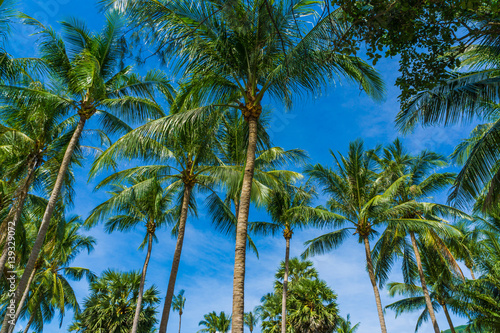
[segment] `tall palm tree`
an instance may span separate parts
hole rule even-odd
[[[6,227],[8,222],[16,230],[29,191],[32,186],[42,191],[53,186],[51,179],[46,177],[48,169],[56,170],[60,165],[62,156],[76,126],[75,118],[63,119],[64,111],[47,103],[34,103],[28,107],[17,105],[15,99],[0,110],[1,119],[0,124],[0,144],[2,148],[0,154],[0,160],[2,164],[10,167],[2,174],[2,178],[11,182],[19,179],[19,184],[12,197],[13,202],[7,215],[2,221],[2,234],[6,235]],[[39,81],[26,81],[25,88],[41,91],[46,91],[45,87]],[[5,266],[7,255],[7,242],[3,248],[0,264],[0,277]],[[73,162],[76,162],[76,158],[79,154],[73,157]],[[71,185],[66,178],[66,186]],[[38,170],[44,165],[45,170]]]
[[[90,284],[90,295],[85,298],[82,312],[75,314],[75,319],[69,329],[70,332],[84,332],[93,333],[106,332],[129,333],[131,328],[135,313],[136,303],[141,278],[141,274],[137,272],[124,273],[106,269],[98,279]],[[156,307],[159,302],[159,292],[155,286],[145,289],[138,331],[146,333],[152,333],[155,331],[154,327],[157,322],[156,317],[157,312]]]
[[[16,289],[16,300],[27,287],[27,283],[40,252],[72,157],[87,121],[95,115],[100,119],[105,129],[110,132],[127,131],[131,129],[122,120],[138,120],[161,114],[161,108],[154,102],[148,99],[154,95],[154,88],[159,87],[164,90],[171,89],[168,81],[164,75],[156,71],[151,72],[143,78],[131,73],[131,67],[118,68],[123,49],[119,45],[123,24],[118,14],[110,12],[107,16],[105,27],[102,32],[97,34],[91,33],[83,23],[77,20],[63,22],[63,39],[51,28],[46,27],[35,19],[25,16],[25,23],[32,25],[36,29],[40,44],[40,53],[54,80],[60,82],[64,87],[63,91],[49,92],[42,92],[14,85],[2,85],[2,99],[18,100],[21,105],[28,106],[33,102],[42,101],[78,114],[79,121],[67,146],[38,234],[25,270]],[[0,332],[5,333],[8,327],[4,326]]]
[[[499,97],[498,76],[500,52],[493,38],[485,40],[483,44],[470,46],[461,58],[461,66],[451,76],[450,80],[432,90],[419,92],[398,114],[396,121],[399,128],[404,132],[410,132],[419,122],[422,126],[439,125],[451,125],[461,121],[469,122],[477,117],[488,122],[485,126],[481,126],[475,129],[471,135],[465,157],[461,159],[464,165],[456,180],[449,199],[460,205],[464,205],[471,202],[485,190],[487,197],[482,209],[493,208],[499,200],[497,188],[500,180],[500,171],[498,167],[499,135],[500,120],[496,104]]]
[[[405,237],[409,234],[411,241],[411,246],[416,261],[417,269],[429,314],[435,333],[441,333],[435,316],[422,265],[422,261],[417,242],[416,233],[421,239],[426,239],[440,249],[455,265],[459,269],[450,252],[441,238],[443,230],[449,232],[444,236],[450,236],[450,232],[455,236],[460,235],[459,231],[443,223],[435,214],[450,214],[466,216],[466,214],[445,205],[427,202],[433,194],[444,190],[453,183],[455,174],[449,173],[438,173],[435,168],[447,166],[447,161],[445,157],[436,153],[424,150],[417,156],[413,156],[406,151],[401,142],[398,138],[390,145],[378,152],[372,152],[374,159],[381,171],[380,176],[383,181],[389,184],[406,175],[408,176],[404,184],[394,198],[398,205],[407,203],[418,202],[419,207],[402,215],[403,219],[427,221],[423,224],[412,223],[412,227],[407,227],[403,224],[395,225],[396,229],[388,228],[375,247],[377,272],[381,285],[386,278],[392,262],[391,255],[397,252],[403,257],[403,273],[408,281],[412,280],[412,270],[407,268],[414,267],[411,256],[408,256],[408,246],[405,241]]]
[[[123,231],[127,231],[133,229],[140,224],[146,229],[146,234],[140,248],[142,248],[147,245],[147,251],[142,270],[138,296],[134,318],[131,333],[137,333],[142,304],[143,294],[147,271],[152,251],[153,242],[157,240],[155,232],[159,228],[163,227],[168,223],[172,223],[174,219],[173,214],[174,210],[170,208],[173,198],[173,193],[162,187],[157,178],[140,177],[132,177],[127,180],[130,186],[118,183],[110,185],[114,190],[112,193],[112,197],[92,210],[86,221],[86,226],[92,226],[101,221],[105,221],[105,228],[107,232],[112,232],[116,230]]]
[[[199,322],[199,326],[203,325],[206,327],[197,332],[218,333],[226,333],[229,331],[231,324],[231,316],[226,314],[222,311],[219,315],[214,311],[208,314],[204,315],[204,320]]]
[[[105,8],[118,8],[131,17],[132,22],[157,48],[157,52],[163,60],[175,58],[178,72],[182,71],[186,80],[190,82],[191,93],[205,101],[224,105],[241,111],[248,126],[248,145],[241,194],[236,237],[233,291],[233,332],[243,333],[245,264],[248,218],[258,136],[258,121],[262,112],[262,102],[266,96],[290,108],[293,100],[306,95],[313,96],[338,79],[346,79],[359,83],[370,96],[377,98],[383,94],[383,83],[373,68],[357,58],[334,52],[330,49],[331,39],[341,36],[343,31],[329,29],[342,26],[329,24],[340,14],[322,10],[323,1],[294,0],[290,1],[240,0],[226,2],[212,1],[199,2],[191,0],[174,1],[160,0],[101,0]],[[195,112],[206,112],[212,109],[208,107]],[[165,333],[165,325],[161,326],[160,333]]]
[[[184,289],[182,289],[179,293],[178,295],[174,296],[173,302],[172,303],[172,307],[173,311],[178,311],[179,313],[179,333],[181,332],[181,321],[184,307],[185,307],[186,298],[184,295]]]
[[[259,319],[259,317],[256,310],[252,311],[250,311],[246,313],[245,312],[245,316],[244,320],[245,324],[249,329],[250,333],[253,333],[253,331],[258,323]]]
[[[169,128],[169,136],[156,135],[166,129],[162,126],[176,119],[174,114],[148,123],[139,127],[122,137],[104,152],[95,162],[91,170],[91,175],[95,175],[100,170],[114,166],[117,160],[138,158],[152,165],[143,165],[118,172],[108,177],[101,182],[100,186],[113,182],[123,182],[129,178],[138,176],[150,178],[155,176],[160,183],[167,184],[169,189],[179,191],[179,207],[177,224],[174,229],[177,234],[177,240],[162,315],[160,330],[169,317],[182,250],[189,210],[196,211],[196,203],[194,195],[196,191],[212,191],[217,181],[216,171],[220,161],[214,148],[214,142],[218,127],[218,117],[190,122],[188,126],[173,131]]]
[[[71,267],[71,262],[83,251],[89,252],[93,250],[95,242],[93,237],[81,235],[82,220],[75,216],[59,222],[60,227],[55,230],[54,238],[44,245],[42,259],[38,260],[32,286],[26,298],[26,302],[21,301],[17,313],[28,320],[25,329],[25,333],[33,324],[37,332],[43,331],[43,323],[52,320],[57,310],[60,314],[61,325],[67,308],[76,312],[80,311],[76,296],[69,280],[78,281],[85,277],[90,281],[94,280],[95,276],[90,270],[80,267]],[[29,232],[35,237],[37,228],[31,224]]]
[[[460,309],[456,306],[455,297],[455,291],[462,280],[460,275],[457,275],[455,271],[435,248],[419,241],[419,246],[422,250],[422,263],[424,272],[430,291],[427,291],[426,285],[427,296],[425,293],[424,288],[407,283],[389,283],[389,293],[391,296],[402,295],[407,297],[388,305],[385,307],[396,311],[396,317],[402,313],[412,311],[423,310],[417,321],[415,331],[419,329],[424,321],[428,320],[430,316],[427,297],[431,298],[432,309],[437,311],[442,309],[446,317],[452,333],[456,333],[454,327],[450,314],[450,309],[456,313],[460,313]]]
[[[281,332],[286,333],[287,296],[289,265],[290,243],[294,229],[306,227],[314,223],[325,223],[333,220],[337,217],[327,210],[321,207],[312,207],[311,204],[316,194],[314,187],[307,184],[301,187],[297,187],[290,184],[284,184],[284,189],[279,189],[272,191],[267,200],[267,210],[273,222],[250,222],[250,231],[255,233],[276,235],[278,232],[282,232],[285,242],[285,268],[282,289],[282,325]]]
[[[360,140],[350,143],[347,156],[332,154],[336,165],[334,169],[327,168],[319,164],[307,167],[305,172],[321,185],[325,194],[329,195],[327,206],[336,216],[336,220],[331,226],[337,228],[349,224],[350,226],[333,231],[306,242],[307,248],[302,256],[306,257],[317,254],[322,254],[341,245],[344,240],[353,232],[358,235],[358,242],[364,243],[367,269],[375,297],[381,329],[383,333],[387,332],[371,251],[370,240],[378,233],[377,228],[403,224],[410,228],[426,222],[413,219],[401,219],[402,214],[410,212],[416,207],[413,203],[396,204],[395,199],[407,176],[401,177],[388,186],[382,182],[377,180],[378,176],[375,171],[372,157],[364,149],[363,144]]]

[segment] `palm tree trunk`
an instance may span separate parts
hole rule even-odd
[[[28,333],[28,331],[34,320],[35,319],[34,314],[35,313],[32,313],[24,331],[22,332],[24,333]]]
[[[13,332],[15,325],[9,325],[8,322],[14,320],[14,322],[16,322],[20,314],[24,304],[28,296],[29,292],[29,288],[26,288],[19,303],[13,318],[6,315],[3,322],[2,327],[2,331],[4,327],[9,327],[7,331],[9,333]],[[32,274],[30,276],[28,282],[30,286],[32,282],[36,273],[36,270],[33,270]]]
[[[150,259],[152,249],[152,245],[153,237],[152,233],[148,232],[148,248],[146,258],[143,266],[140,284],[135,313],[131,333],[137,333],[139,320],[141,311],[145,281],[146,277],[147,270]]]
[[[442,306],[449,325],[450,327],[451,333],[456,333],[451,317],[448,311],[446,303],[443,303]]]
[[[36,160],[32,159],[28,165],[28,172],[22,185],[16,201],[11,208],[5,220],[7,224],[11,224],[15,232],[17,230],[18,222],[20,219],[23,207],[25,202],[34,177],[36,165]],[[8,255],[9,242],[6,241],[3,248],[2,254],[0,258],[0,278],[2,277],[5,266],[7,261]],[[6,231],[5,235],[9,234]]]
[[[180,310],[179,315],[179,333],[181,333],[181,322],[182,310]]]
[[[249,131],[249,141],[247,151],[247,155],[241,194],[236,233],[235,256],[233,287],[232,325],[232,333],[244,333],[244,293],[245,271],[246,247],[248,219],[250,204],[252,183],[253,179],[255,162],[255,156],[257,140],[257,118],[251,115],[248,119]]]
[[[43,245],[58,198],[63,185],[64,179],[70,163],[74,150],[77,145],[87,119],[81,116],[79,122],[72,136],[65,153],[57,176],[56,181],[45,211],[40,227],[39,231],[31,252],[23,274],[15,293],[15,303],[17,307],[19,296],[23,293],[25,289],[29,287],[28,283],[29,277],[32,273],[34,269],[36,260],[37,260]],[[7,333],[7,325],[3,325],[0,333]]]
[[[380,295],[378,287],[376,282],[373,265],[371,255],[371,251],[369,241],[367,236],[363,237],[365,248],[365,252],[367,263],[367,267],[370,279],[374,292],[378,313],[381,329],[381,333],[387,333],[387,329],[386,327]]]
[[[175,251],[171,269],[167,292],[165,300],[160,324],[159,333],[166,333],[170,310],[172,302],[177,274],[179,266],[183,243],[188,212],[189,204],[189,200],[192,188],[192,185],[185,185],[182,204],[180,217],[179,222],[179,227]]]
[[[290,238],[286,237],[286,242],[285,263],[285,270],[283,284],[282,306],[282,322],[281,333],[286,333],[286,324],[287,302],[287,294],[288,280],[289,262],[290,242]]]
[[[239,213],[239,202],[236,198],[234,201],[235,209],[235,215],[236,219],[238,219]]]
[[[422,265],[420,253],[418,249],[414,232],[410,232],[410,235],[417,264],[419,275],[421,281],[422,291],[423,291],[426,304],[433,326],[435,333],[440,333],[440,331],[435,315],[425,278]]]

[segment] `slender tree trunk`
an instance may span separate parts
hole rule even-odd
[[[14,331],[15,325],[9,325],[8,322],[12,320],[17,321],[17,318],[18,319],[24,304],[25,303],[29,293],[29,288],[26,288],[17,307],[14,318],[11,318],[7,316],[4,317],[4,320],[2,326],[2,330],[4,326],[9,327],[8,331],[6,332],[10,333]],[[35,268],[30,276],[28,282],[30,286],[32,282],[36,273],[36,269]]]
[[[181,333],[181,322],[182,310],[180,310],[179,313],[179,333]]]
[[[146,258],[143,266],[140,284],[135,313],[131,333],[137,333],[142,304],[144,287],[148,265],[149,263],[152,250],[153,237],[152,233],[148,232],[148,248]]]
[[[432,304],[432,301],[428,290],[422,265],[420,253],[417,245],[415,236],[414,232],[410,232],[410,235],[417,264],[419,275],[424,296],[426,304],[433,326],[435,333],[441,333],[437,322]]]
[[[448,311],[448,309],[446,303],[443,303],[442,306],[449,325],[450,327],[451,333],[456,333],[451,317]]]
[[[8,214],[5,220],[8,225],[11,224],[15,231],[17,231],[18,223],[20,219],[22,212],[23,207],[25,202],[34,177],[36,165],[36,161],[34,158],[28,165],[28,172],[23,184],[21,187],[17,197]],[[3,248],[2,254],[0,258],[0,278],[2,277],[5,266],[7,261],[8,255],[9,242],[6,241]],[[6,231],[5,235],[9,234]]]
[[[239,202],[236,198],[234,201],[235,209],[235,216],[237,220],[239,216]]]
[[[285,270],[283,284],[282,306],[282,322],[281,333],[286,333],[286,324],[287,302],[287,294],[288,282],[289,260],[290,242],[290,238],[286,237],[286,242],[285,263]]]
[[[22,332],[24,333],[28,333],[29,329],[33,322],[35,318],[34,315],[34,313],[32,313],[24,331]]]
[[[166,333],[168,323],[169,315],[173,297],[176,279],[180,261],[184,237],[187,218],[189,205],[189,198],[192,190],[192,186],[185,185],[181,210],[181,213],[179,221],[179,227],[177,239],[168,286],[167,292],[165,300],[160,324],[159,333]]]
[[[254,174],[255,156],[257,140],[257,118],[251,115],[248,119],[249,131],[249,142],[247,150],[247,156],[240,199],[240,203],[236,233],[235,256],[233,287],[232,325],[232,333],[244,333],[244,293],[245,271],[246,247],[248,219],[250,204],[252,183]]]
[[[65,152],[56,180],[54,188],[52,192],[45,211],[37,237],[34,244],[23,274],[15,292],[15,303],[17,307],[19,297],[23,293],[25,289],[29,287],[28,283],[29,277],[34,269],[36,260],[37,260],[43,245],[57,201],[62,188],[65,176],[70,164],[71,158],[77,145],[85,124],[86,119],[80,116],[80,120]],[[8,329],[7,325],[3,325],[0,333],[6,333]]]
[[[387,333],[387,329],[386,327],[380,295],[379,291],[375,277],[373,265],[371,255],[371,251],[369,241],[367,236],[363,237],[365,248],[365,252],[367,263],[367,267],[370,279],[373,289],[375,297],[378,313],[381,329],[381,333]]]

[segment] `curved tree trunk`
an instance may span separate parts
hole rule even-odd
[[[148,233],[148,248],[146,258],[143,266],[137,301],[131,333],[137,333],[142,304],[144,287],[148,265],[149,263],[152,250],[153,236],[149,231]]]
[[[416,241],[415,234],[412,232],[410,232],[410,235],[417,264],[419,275],[424,296],[426,304],[433,326],[435,333],[441,333],[437,322],[432,304],[432,301],[428,290],[422,265],[420,253]]]
[[[235,209],[235,216],[237,220],[239,216],[239,202],[236,198],[234,201]]]
[[[180,217],[179,222],[179,227],[177,239],[168,286],[167,292],[165,300],[160,324],[159,333],[166,333],[168,323],[169,315],[173,297],[176,279],[177,274],[179,266],[183,243],[188,212],[189,204],[189,200],[192,188],[192,186],[185,185],[182,204]]]
[[[24,331],[22,332],[24,333],[28,333],[29,329],[33,322],[35,318],[34,315],[34,313],[32,313]]]
[[[235,257],[233,285],[232,327],[232,333],[244,333],[244,293],[245,271],[246,247],[248,219],[250,204],[252,183],[253,179],[255,162],[255,156],[257,140],[257,124],[258,118],[254,116],[248,117],[249,133],[249,141],[247,151],[247,156],[241,193],[239,206],[237,227],[236,232]]]
[[[442,306],[449,325],[450,327],[451,333],[456,333],[451,317],[448,311],[448,309],[446,303],[443,303]]]
[[[36,160],[34,159],[28,164],[28,172],[26,176],[23,184],[21,187],[16,201],[11,208],[5,220],[7,224],[11,224],[15,231],[17,231],[18,222],[19,222],[26,199],[34,177],[36,165]],[[7,261],[8,253],[9,242],[6,241],[3,248],[2,254],[0,258],[0,278],[2,277],[5,266]],[[7,235],[7,232],[4,234]]]
[[[54,187],[49,200],[41,223],[40,228],[27,263],[23,274],[15,292],[15,303],[17,308],[18,301],[17,301],[26,288],[29,288],[28,282],[29,278],[33,271],[44,242],[46,234],[49,228],[50,223],[60,192],[62,188],[65,176],[70,164],[71,158],[77,145],[87,119],[81,117],[75,131],[72,136],[65,153],[56,180]],[[9,325],[3,325],[0,333],[6,333]]]
[[[374,292],[378,313],[381,329],[381,333],[387,333],[387,329],[386,327],[380,295],[378,287],[376,282],[371,254],[370,244],[367,236],[363,237],[365,248],[365,252],[367,263],[367,267],[370,279]]]
[[[285,264],[285,270],[283,284],[282,306],[282,322],[281,333],[286,333],[286,324],[287,302],[287,296],[288,280],[289,262],[290,242],[290,238],[287,237],[286,240]]]

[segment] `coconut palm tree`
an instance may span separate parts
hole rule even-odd
[[[2,174],[4,179],[12,183],[17,180],[19,184],[12,196],[13,202],[7,215],[2,221],[2,235],[6,235],[8,222],[16,231],[29,190],[34,186],[41,192],[53,187],[53,177],[46,177],[50,174],[49,169],[57,170],[60,165],[64,150],[70,140],[77,123],[74,118],[64,119],[64,111],[50,104],[42,102],[32,104],[29,108],[22,105],[16,105],[16,101],[12,100],[0,110],[0,144],[2,148],[0,152],[0,161],[5,166],[10,166]],[[41,82],[27,80],[24,87],[42,92],[46,90]],[[7,245],[5,243],[0,261],[0,277],[5,266],[7,255]],[[72,162],[76,164],[81,154],[79,146],[73,157]],[[65,187],[71,186],[71,178],[66,177]],[[71,190],[67,189],[63,193],[71,194]]]
[[[173,311],[178,311],[179,313],[179,333],[181,332],[181,320],[183,312],[184,307],[185,307],[186,298],[184,295],[184,289],[182,289],[179,293],[178,295],[174,296],[173,302],[172,303],[172,307]]]
[[[204,328],[197,332],[218,333],[226,333],[229,331],[231,324],[231,316],[226,314],[222,311],[219,315],[214,311],[208,314],[204,315],[204,320],[200,321],[198,325],[200,326],[202,325],[206,327]]]
[[[249,329],[250,333],[252,333],[258,323],[259,319],[259,317],[256,310],[255,310],[253,311],[252,311],[245,313],[245,317],[244,320],[245,324]]]
[[[498,155],[499,147],[498,142],[500,133],[499,129],[500,121],[496,104],[499,98],[498,79],[500,52],[493,39],[486,39],[483,44],[470,46],[461,58],[461,65],[456,72],[451,73],[449,81],[431,90],[419,92],[398,114],[396,119],[397,125],[402,132],[409,132],[419,124],[423,126],[438,125],[451,125],[462,121],[469,122],[477,117],[485,120],[489,123],[476,128],[472,133],[464,156],[460,159],[464,165],[455,182],[449,199],[459,205],[464,205],[471,202],[484,191],[488,194],[482,209],[493,208],[498,202],[498,193],[496,189],[500,180],[500,173]]]
[[[248,219],[258,137],[258,121],[262,112],[262,100],[269,98],[290,107],[293,100],[306,95],[312,96],[325,89],[327,85],[344,78],[358,83],[371,96],[377,98],[383,94],[383,83],[374,69],[358,58],[334,52],[330,48],[332,38],[339,38],[343,32],[331,28],[343,26],[330,24],[340,13],[323,10],[324,1],[314,2],[303,0],[282,1],[252,0],[237,0],[228,2],[206,1],[200,5],[198,1],[188,0],[179,1],[153,0],[101,0],[104,8],[119,8],[130,18],[144,40],[149,40],[156,46],[158,55],[164,60],[176,58],[177,73],[181,72],[190,85],[190,92],[202,101],[224,105],[241,111],[248,126],[248,146],[240,197],[236,238],[233,290],[233,332],[243,333],[245,263]],[[212,111],[211,106],[195,111],[199,113]],[[163,320],[159,333],[165,333],[166,324]]]
[[[358,323],[353,326],[350,320],[350,314],[347,314],[346,318],[339,317],[339,325],[336,330],[336,333],[354,333],[358,330],[360,323]]]
[[[147,271],[152,251],[153,242],[158,240],[155,233],[158,228],[164,227],[167,224],[172,224],[174,209],[169,208],[172,203],[174,194],[169,190],[162,187],[157,178],[153,177],[137,176],[126,179],[130,186],[123,185],[123,183],[111,184],[112,190],[112,197],[92,210],[86,221],[86,225],[90,227],[101,221],[105,221],[105,231],[112,232],[116,230],[123,231],[127,231],[135,228],[140,224],[145,228],[146,234],[141,246],[143,249],[147,244],[147,251],[142,270],[138,296],[134,318],[131,333],[137,333],[144,289]]]
[[[405,237],[409,235],[419,277],[430,317],[435,333],[441,333],[435,316],[422,267],[422,261],[417,242],[416,233],[421,238],[439,248],[458,270],[461,271],[442,238],[460,235],[459,231],[442,222],[436,214],[445,214],[466,217],[466,214],[447,206],[429,202],[430,196],[444,190],[453,183],[455,174],[449,173],[438,173],[435,168],[447,166],[447,161],[445,157],[436,153],[424,150],[418,156],[413,156],[406,151],[398,138],[393,143],[377,152],[373,151],[373,158],[381,170],[380,176],[383,181],[389,184],[404,176],[408,175],[404,185],[400,187],[399,193],[394,197],[398,205],[414,202],[418,202],[419,207],[402,215],[402,219],[419,220],[426,220],[425,224],[413,224],[409,228],[402,224],[393,225],[396,229],[388,228],[374,248],[374,255],[376,259],[376,272],[381,284],[384,284],[393,260],[389,258],[396,253],[403,257],[402,270],[407,283],[411,283],[413,276],[412,268],[416,265],[410,261],[414,260],[408,254],[408,246],[405,241]],[[444,236],[443,231],[448,231]]]
[[[410,219],[404,219],[400,217],[413,211],[417,207],[415,203],[407,203],[397,204],[395,200],[401,188],[409,176],[402,176],[388,186],[378,179],[371,154],[367,154],[361,141],[350,142],[347,156],[331,153],[336,164],[335,169],[327,168],[319,164],[307,167],[305,172],[321,185],[325,194],[329,195],[327,206],[336,216],[336,220],[331,227],[339,228],[347,224],[351,225],[334,231],[306,242],[307,248],[302,256],[306,257],[317,254],[322,254],[341,245],[344,240],[353,232],[358,235],[358,242],[364,243],[367,269],[375,297],[381,329],[383,333],[387,332],[371,251],[370,240],[378,233],[377,228],[394,227],[398,225],[404,225],[408,228],[416,227],[423,224],[428,224],[426,220]]]
[[[196,213],[196,203],[194,195],[196,191],[212,191],[218,179],[211,173],[218,174],[216,171],[220,161],[213,146],[218,129],[218,118],[206,119],[199,121],[190,122],[188,126],[174,131],[170,131],[168,136],[161,136],[161,142],[155,134],[165,130],[161,125],[176,117],[173,115],[150,122],[135,129],[118,140],[97,158],[91,170],[91,177],[99,171],[114,166],[117,160],[139,158],[145,162],[154,164],[140,166],[117,172],[106,178],[100,183],[99,187],[112,183],[124,182],[131,177],[157,178],[160,183],[166,184],[168,190],[179,192],[178,220],[173,232],[178,235],[162,314],[162,318],[168,318],[170,312],[183,245],[189,209]]]
[[[107,14],[105,27],[102,32],[97,34],[89,31],[85,24],[75,19],[63,23],[63,37],[59,36],[55,31],[43,25],[35,19],[25,16],[25,23],[34,27],[39,37],[41,57],[55,81],[60,82],[64,89],[59,91],[43,92],[15,85],[1,85],[2,100],[16,100],[21,105],[28,106],[33,102],[43,101],[55,107],[78,113],[79,121],[66,149],[38,234],[25,270],[16,289],[16,300],[27,287],[27,283],[40,252],[74,151],[78,144],[86,122],[95,115],[101,122],[105,130],[116,133],[131,130],[122,120],[137,121],[163,114],[161,108],[148,98],[154,95],[156,86],[166,91],[171,88],[165,76],[157,71],[150,72],[143,78],[131,73],[131,67],[118,68],[122,52],[119,43],[123,25],[118,13]],[[5,333],[8,327],[4,326],[0,333]]]
[[[463,281],[461,276],[457,275],[455,271],[435,248],[419,241],[418,248],[421,248],[423,270],[427,284],[425,290],[421,287],[406,283],[389,283],[389,293],[391,296],[400,295],[407,297],[385,307],[395,311],[397,316],[405,312],[423,310],[417,321],[415,331],[419,329],[423,323],[429,319],[430,315],[427,296],[431,299],[432,309],[437,311],[442,309],[446,317],[452,333],[456,333],[454,327],[450,314],[450,308],[454,312],[466,315],[466,312],[461,312],[454,299],[457,286]],[[427,291],[427,285],[431,291]]]
[[[247,144],[246,136],[247,132],[247,124],[239,112],[229,108],[221,119],[221,124],[216,143],[222,164],[219,169],[221,173],[216,174],[225,197],[222,201],[217,192],[207,196],[207,205],[214,224],[216,228],[227,235],[236,236],[237,223],[239,207],[239,200],[244,172]],[[285,180],[292,182],[304,178],[300,173],[283,169],[287,165],[301,165],[307,159],[307,153],[299,149],[284,150],[280,147],[271,147],[271,143],[266,131],[266,117],[260,117],[258,124],[258,140],[251,197],[252,202],[257,206],[263,206],[272,188],[278,188]],[[255,244],[248,235],[248,247],[258,254]]]
[[[37,332],[42,332],[44,323],[52,320],[56,311],[60,313],[61,323],[68,308],[77,313],[80,309],[74,291],[69,280],[78,281],[85,277],[92,282],[96,277],[90,270],[80,267],[71,267],[71,263],[82,251],[91,252],[94,247],[95,241],[93,237],[81,235],[82,222],[79,217],[75,216],[58,223],[59,227],[54,230],[54,235],[44,246],[42,259],[38,260],[30,291],[26,294],[25,301],[21,300],[17,315],[28,319],[25,329],[26,333],[33,324]],[[29,232],[34,240],[37,230],[35,226],[31,224]]]
[[[106,269],[98,279],[90,284],[90,295],[85,298],[83,306],[85,308],[79,313],[75,314],[75,320],[68,330],[71,332],[87,332],[92,333],[107,332],[126,333],[130,332],[134,318],[141,276],[138,272],[134,272],[124,273]],[[159,302],[159,292],[154,285],[144,291],[143,302],[138,331],[148,333],[155,332],[154,327],[157,322],[156,317],[157,312],[156,307]]]
[[[311,203],[316,194],[314,187],[307,184],[303,186],[299,187],[284,183],[283,188],[272,191],[267,200],[267,210],[273,222],[250,222],[250,231],[255,233],[274,236],[281,231],[286,242],[285,251],[285,268],[282,287],[283,291],[282,298],[282,325],[281,332],[286,333],[287,296],[289,265],[290,243],[294,229],[306,227],[311,224],[324,223],[335,219],[336,215],[321,207],[312,207]]]

